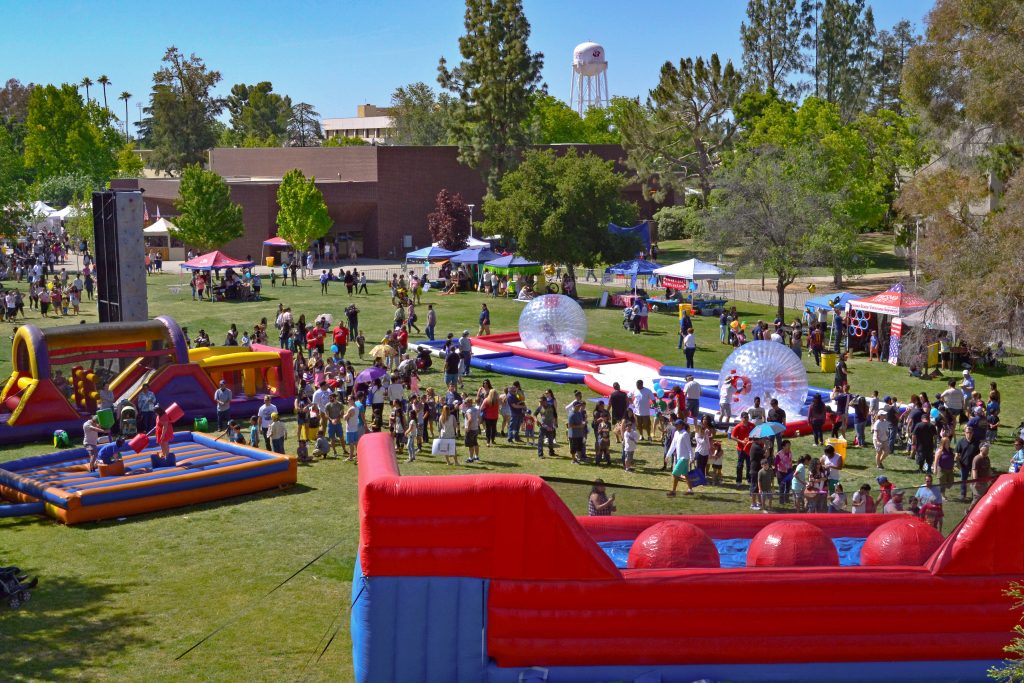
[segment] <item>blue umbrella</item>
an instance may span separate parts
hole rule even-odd
[[[774,422],[765,422],[755,427],[749,434],[750,438],[771,438],[784,432],[786,428],[782,423]]]

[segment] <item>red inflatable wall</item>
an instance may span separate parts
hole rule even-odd
[[[576,517],[579,523],[596,542],[634,539],[644,530],[658,522],[682,520],[693,524],[704,531],[713,539],[752,538],[769,522],[775,520],[761,515],[711,515],[661,516],[653,515],[613,517]],[[824,530],[830,537],[837,538],[847,537],[858,538],[866,537],[877,527],[892,519],[891,515],[873,514],[867,515],[805,514],[800,516],[801,520],[810,522]]]

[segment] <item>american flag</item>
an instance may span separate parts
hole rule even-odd
[[[898,318],[894,318],[891,324],[888,353],[888,360],[891,365],[898,365],[902,330],[902,321]]]
[[[148,207],[144,202],[144,223],[148,223],[150,219],[150,216],[148,211]]]

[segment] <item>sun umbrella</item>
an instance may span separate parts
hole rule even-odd
[[[784,432],[786,428],[782,423],[774,422],[765,422],[755,427],[749,434],[750,438],[770,438]]]
[[[385,368],[373,366],[361,372],[356,376],[355,381],[356,384],[368,384],[379,378],[383,377],[387,372]]]
[[[390,345],[384,344],[379,344],[371,349],[370,355],[375,358],[382,358],[394,355],[397,353]]]

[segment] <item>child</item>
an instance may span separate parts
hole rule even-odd
[[[595,425],[595,463],[599,465],[610,464],[610,428],[607,418],[603,417],[599,417]]]
[[[466,397],[461,409],[464,417],[465,437],[465,444],[469,453],[466,463],[479,461],[479,445],[478,440],[480,428],[481,416],[480,410],[475,404],[475,398],[471,397]]]
[[[236,443],[245,444],[245,439],[241,432],[238,423],[234,420],[229,421],[226,437],[229,443]]]
[[[843,489],[842,484],[836,483],[834,492],[830,498],[828,509],[829,513],[842,513],[847,511],[847,497]]]
[[[656,430],[661,433],[663,452],[663,462],[661,470],[666,470],[671,461],[670,449],[676,430],[675,425],[660,413],[656,419]]]
[[[358,355],[360,360],[363,360],[365,352],[365,339],[364,335],[360,332],[356,337],[356,341],[358,350]]]
[[[336,448],[326,436],[324,432],[320,431],[317,436],[313,453],[314,458],[318,456],[326,459],[329,451],[333,450],[335,456],[337,455]]]
[[[411,409],[408,414],[407,422],[404,435],[406,442],[406,450],[408,455],[407,462],[413,462],[416,458],[416,454],[418,450],[417,439],[419,431],[419,423],[421,419],[415,409]]]
[[[634,472],[633,463],[633,459],[640,437],[635,421],[624,420],[622,424],[623,444],[623,467],[626,472]]]
[[[774,484],[775,480],[775,474],[773,470],[773,464],[770,458],[764,458],[762,462],[762,467],[757,473],[757,477],[758,495],[760,507],[763,513],[767,513],[771,510]]]
[[[249,435],[249,442],[251,447],[259,447],[260,437],[260,422],[258,416],[255,415],[250,418]]]
[[[535,445],[535,431],[536,421],[532,413],[526,412],[523,418],[522,428],[523,428],[522,434],[529,445]]]
[[[311,457],[310,459],[306,440],[298,440],[297,455],[299,462],[303,463],[307,463],[311,462]]]
[[[716,441],[712,441],[709,462],[711,466],[712,474],[712,484],[717,486],[721,484],[722,480],[722,471],[724,459],[723,449],[720,442]]]
[[[921,507],[919,498],[916,496],[911,496],[909,500],[909,505],[908,509],[911,514],[918,517],[921,517]]]

